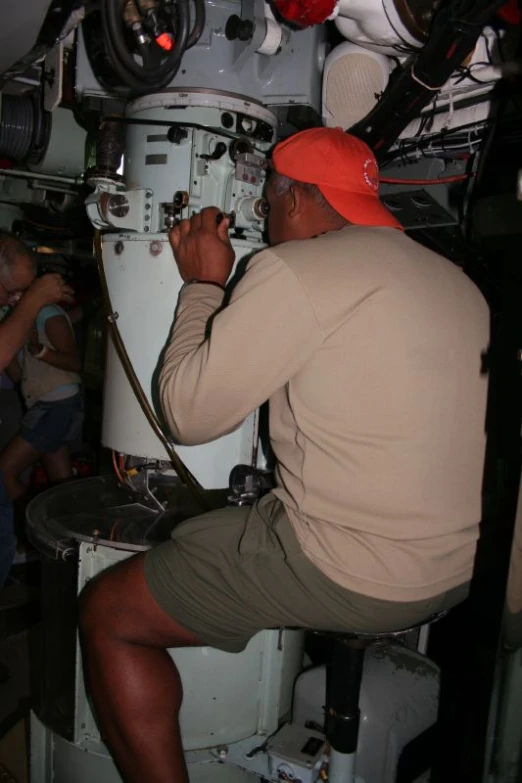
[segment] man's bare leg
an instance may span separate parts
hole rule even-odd
[[[144,555],[138,555],[105,572],[85,588],[80,599],[80,625],[87,678],[103,737],[113,756],[125,783],[189,783],[182,747],[178,717],[182,699],[182,686],[178,672],[166,650],[171,647],[201,646],[201,642],[174,622],[157,604],[149,592],[144,575]]]

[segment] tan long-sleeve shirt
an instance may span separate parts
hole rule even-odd
[[[310,240],[287,243],[256,254],[228,304],[214,316],[209,337],[204,337],[208,319],[222,306],[223,294],[213,285],[191,285],[182,291],[160,379],[162,406],[175,438],[187,445],[210,441],[234,429],[260,404],[270,399],[270,438],[277,461],[277,494],[284,504],[304,552],[329,578],[358,593],[394,601],[420,600],[470,580],[481,512],[481,490],[485,443],[487,379],[482,367],[489,340],[488,306],[475,286],[459,268],[394,229],[351,226]]]

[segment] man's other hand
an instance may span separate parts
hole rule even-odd
[[[169,239],[181,277],[185,282],[192,279],[211,282],[224,286],[231,272],[235,257],[228,233],[229,220],[217,207],[207,207],[190,219],[183,220],[169,232]]]
[[[73,301],[73,290],[66,283],[60,275],[55,273],[50,273],[38,278],[27,290],[24,296],[34,301],[39,309],[47,305],[54,304],[60,302],[68,303]]]

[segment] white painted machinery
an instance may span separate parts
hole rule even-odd
[[[139,99],[128,107],[126,117],[132,122],[127,127],[124,161],[125,185],[97,179],[97,189],[88,200],[88,213],[96,226],[113,229],[103,237],[103,260],[112,309],[131,362],[150,402],[154,406],[154,374],[171,326],[178,293],[181,283],[168,242],[167,230],[175,221],[213,203],[235,216],[233,245],[239,260],[261,248],[266,205],[262,196],[265,177],[266,155],[276,135],[277,117],[258,104],[224,93],[196,91],[170,91]],[[169,461],[167,453],[148,423],[125,376],[123,368],[112,344],[108,356],[104,412],[104,443],[119,452],[144,458],[149,465],[153,461]],[[215,442],[195,448],[178,448],[179,453],[200,483],[207,488],[227,487],[230,469],[238,463],[255,464],[257,451],[257,417],[254,413],[238,430]]]

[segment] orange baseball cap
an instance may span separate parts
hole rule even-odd
[[[276,145],[272,154],[272,163],[277,173],[298,181],[317,185],[321,193],[332,207],[352,224],[405,229],[379,199],[379,170],[374,154],[362,140],[345,132],[340,128],[320,127],[299,132]]]

